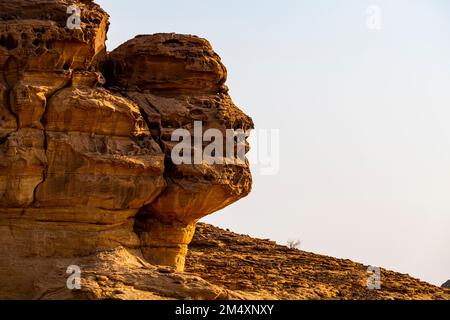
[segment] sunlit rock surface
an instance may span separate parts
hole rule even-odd
[[[179,271],[183,270],[188,245],[192,238],[197,220],[246,196],[251,190],[251,178],[248,163],[207,165],[203,163],[176,165],[171,161],[171,132],[177,128],[192,129],[195,121],[203,121],[204,130],[215,128],[225,133],[227,129],[253,129],[253,121],[235,106],[227,93],[225,68],[207,41],[194,36],[163,34],[136,37],[108,54],[105,45],[109,17],[98,5],[89,1],[43,0],[0,1],[0,256],[0,298],[109,298],[107,290],[96,292],[90,279],[82,278],[89,290],[81,295],[65,287],[66,269],[70,264],[78,265],[84,273],[102,279],[113,274],[126,274],[127,282],[137,281],[141,297],[153,297],[152,288],[171,280],[165,276],[162,282],[151,276],[158,269],[150,265],[164,265]],[[179,298],[226,298],[230,293],[205,282],[199,289],[188,284],[190,277],[181,281],[189,292],[178,291]],[[77,4],[81,10],[81,30],[66,28],[67,6]],[[53,297],[53,281],[63,286]]]

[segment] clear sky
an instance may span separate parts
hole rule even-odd
[[[97,0],[111,15],[108,49],[113,49],[134,35],[167,32],[195,34],[208,39],[222,58],[229,71],[229,85],[234,102],[253,118],[258,129],[280,129],[280,172],[273,176],[264,176],[254,169],[254,187],[251,196],[203,220],[234,231],[285,243],[289,239],[302,239],[302,249],[391,269],[440,285],[450,278],[450,2],[446,0],[279,0],[235,0],[221,1],[199,0],[170,0],[160,1],[138,0]],[[377,5],[381,10],[381,30],[371,30],[366,26],[368,5]]]

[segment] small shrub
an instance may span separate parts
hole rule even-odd
[[[288,248],[293,249],[300,249],[302,241],[297,239],[298,240],[288,240],[287,243]]]

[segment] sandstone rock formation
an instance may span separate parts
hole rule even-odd
[[[49,298],[53,289],[48,287],[55,275],[60,275],[69,262],[100,276],[112,270],[126,270],[126,277],[147,277],[140,270],[142,264],[168,265],[182,271],[187,248],[199,219],[224,207],[247,195],[252,187],[248,162],[213,164],[174,164],[171,159],[171,151],[176,143],[171,141],[172,131],[182,128],[194,133],[194,121],[202,121],[205,130],[215,128],[225,133],[227,129],[253,129],[252,120],[236,107],[227,93],[225,68],[207,41],[193,36],[162,34],[136,37],[110,53],[106,52],[105,40],[109,24],[107,13],[92,1],[46,0],[0,0],[0,256],[0,298]],[[81,10],[81,30],[67,28],[67,7],[75,3]],[[226,295],[212,288],[212,297]]]

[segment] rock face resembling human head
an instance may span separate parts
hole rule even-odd
[[[0,242],[0,254],[19,259],[28,257],[51,258],[86,256],[120,246],[142,255],[149,263],[173,266],[183,271],[187,246],[192,238],[196,222],[201,218],[225,207],[247,195],[251,189],[251,175],[247,161],[226,161],[209,162],[173,163],[172,152],[179,142],[173,141],[174,131],[181,129],[192,135],[191,155],[193,159],[199,146],[195,144],[196,124],[201,123],[201,137],[208,129],[215,129],[225,137],[229,129],[246,131],[253,128],[253,121],[234,105],[225,86],[227,71],[207,40],[188,35],[162,34],[138,36],[107,54],[105,44],[109,16],[93,1],[43,0],[0,1]],[[77,4],[81,10],[81,31],[66,28],[67,6]],[[199,145],[204,148],[212,142],[202,140]]]
[[[149,36],[139,36],[125,43],[111,53],[106,73],[111,86],[139,106],[153,139],[157,142],[165,156],[164,177],[167,185],[160,195],[140,209],[135,228],[141,239],[143,254],[149,261],[183,267],[188,244],[192,238],[197,220],[227,206],[249,193],[251,188],[251,177],[248,164],[244,159],[238,159],[237,145],[233,145],[233,161],[226,160],[227,130],[231,129],[237,137],[237,132],[245,132],[253,128],[252,120],[236,107],[229,96],[225,85],[226,71],[218,56],[207,41],[193,36],[170,34],[158,34]],[[214,154],[214,161],[206,161],[202,154],[213,139],[203,139],[210,128],[218,131],[217,143],[221,144],[221,154]],[[173,157],[180,154],[172,151],[179,141],[173,135],[182,128],[188,137],[189,147],[182,156],[188,160],[181,163],[174,161]],[[195,161],[196,153],[201,155],[200,161]],[[200,144],[194,145],[195,139],[200,139]]]

